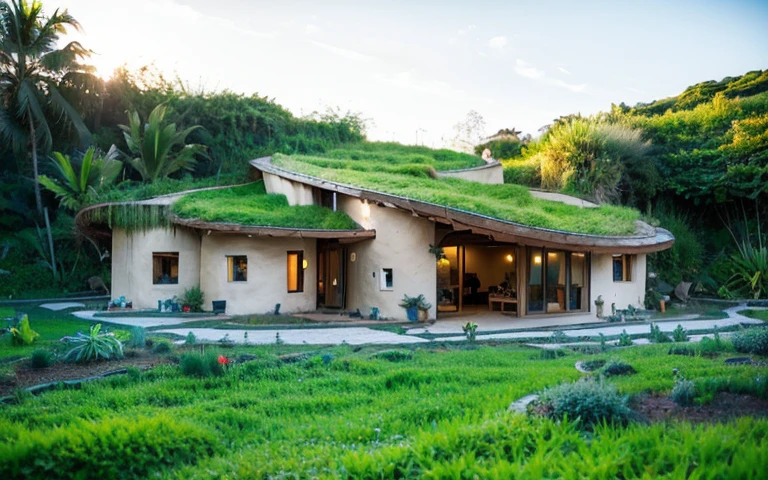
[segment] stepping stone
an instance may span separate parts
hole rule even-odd
[[[753,363],[750,357],[737,357],[735,358],[730,358],[725,360],[725,364],[730,365],[750,364]]]
[[[528,405],[539,398],[539,394],[532,394],[525,396],[514,402],[509,405],[508,410],[509,411],[520,413],[526,413]]]

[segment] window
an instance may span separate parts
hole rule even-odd
[[[152,273],[153,277],[153,284],[178,284],[178,276],[179,256],[179,252],[156,252],[152,254],[153,262],[153,269]]]
[[[247,256],[227,256],[227,260],[228,282],[247,282]]]
[[[393,290],[393,268],[382,268],[381,273],[381,285],[380,290]]]
[[[613,282],[627,282],[632,281],[632,267],[633,255],[623,254],[614,254],[612,258],[613,272]]]
[[[303,260],[303,251],[289,251],[287,254],[287,289],[288,293],[303,292],[304,281]]]

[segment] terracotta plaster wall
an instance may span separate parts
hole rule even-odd
[[[200,278],[202,289],[205,295],[205,309],[212,309],[212,300],[227,300],[227,314],[254,314],[272,312],[277,302],[281,304],[281,313],[291,313],[314,310],[316,306],[316,239],[276,238],[213,233],[202,237]],[[287,293],[287,251],[301,251],[309,266],[304,271],[304,285],[303,292]],[[228,282],[227,256],[242,255],[247,256],[247,282]]]
[[[276,194],[281,194],[285,195],[288,201],[289,205],[310,205],[314,204],[313,189],[309,186],[298,182],[294,182],[272,174],[264,173],[263,176],[267,193]]]
[[[157,308],[158,300],[170,299],[175,295],[181,297],[186,289],[200,284],[200,239],[198,231],[179,227],[174,230],[168,229],[155,229],[145,232],[128,233],[121,229],[114,229],[112,237],[112,297],[125,296],[127,300],[132,300],[134,308]],[[153,252],[179,252],[179,269],[178,284],[159,285],[153,284]]]
[[[371,312],[371,307],[378,307],[383,317],[403,320],[407,319],[405,310],[398,305],[405,294],[412,296],[423,294],[432,307],[429,311],[429,318],[435,319],[436,313],[436,259],[429,251],[429,245],[435,243],[435,223],[398,209],[370,205],[370,218],[366,221],[362,215],[362,205],[359,199],[340,194],[338,206],[365,229],[376,229],[376,238],[350,245],[347,252],[348,281],[347,286],[347,310],[359,309],[365,317]],[[393,290],[381,290],[381,272],[382,268],[393,268]],[[353,252],[356,258],[354,262],[350,261]]]
[[[612,254],[592,254],[591,269],[591,289],[590,310],[597,311],[594,302],[600,294],[604,302],[604,315],[611,315],[611,304],[615,303],[617,309],[625,309],[630,305],[641,307],[645,295],[646,273],[646,254],[640,254],[636,255],[633,263],[632,280],[628,282],[613,282]]]

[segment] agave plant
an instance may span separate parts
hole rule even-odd
[[[748,295],[755,299],[759,299],[768,296],[768,248],[760,243],[757,248],[747,241],[740,244],[738,253],[731,256],[731,266],[733,274],[725,285],[730,290],[736,292],[741,295]]]
[[[201,127],[197,125],[177,132],[176,123],[164,124],[164,119],[168,111],[167,107],[161,104],[154,108],[150,114],[146,124],[142,124],[141,119],[136,111],[129,113],[129,125],[120,125],[129,149],[134,156],[128,159],[128,163],[139,172],[145,182],[151,183],[158,179],[162,179],[181,169],[191,170],[196,162],[194,156],[203,152],[204,146],[195,144],[185,144],[186,138],[191,132]]]
[[[74,337],[70,338],[70,341],[77,344],[65,354],[65,360],[72,360],[79,362],[102,359],[109,359],[122,357],[123,353],[123,345],[117,338],[112,335],[100,333],[102,325],[97,324],[90,327],[90,331],[87,335],[80,332]]]
[[[88,148],[81,162],[72,161],[70,157],[54,151],[51,161],[55,169],[55,177],[51,178],[44,175],[40,176],[39,181],[45,188],[55,193],[62,206],[72,211],[76,211],[83,207],[89,195],[96,192],[101,187],[113,184],[122,170],[122,162],[117,160],[118,152],[114,144],[106,155],[98,155],[95,147]]]

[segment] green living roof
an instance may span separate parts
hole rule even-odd
[[[260,181],[241,186],[195,192],[184,195],[172,205],[171,210],[178,217],[184,219],[195,219],[213,223],[227,223],[251,226],[324,230],[354,230],[362,228],[345,213],[317,206],[290,206],[284,195],[266,193],[264,183]]]
[[[368,143],[356,149],[331,151],[325,156],[290,156],[277,154],[272,157],[273,166],[330,181],[453,208],[527,226],[581,234],[626,236],[636,234],[635,221],[640,220],[640,212],[630,208],[606,205],[595,208],[583,208],[558,202],[535,198],[525,187],[509,184],[493,185],[474,182],[456,178],[438,178],[435,171],[463,168],[485,164],[479,158],[464,154],[449,155],[440,150],[431,150],[418,146],[418,153],[410,153],[413,148],[399,145]],[[474,165],[466,157],[477,159]],[[410,162],[414,157],[418,161]]]

